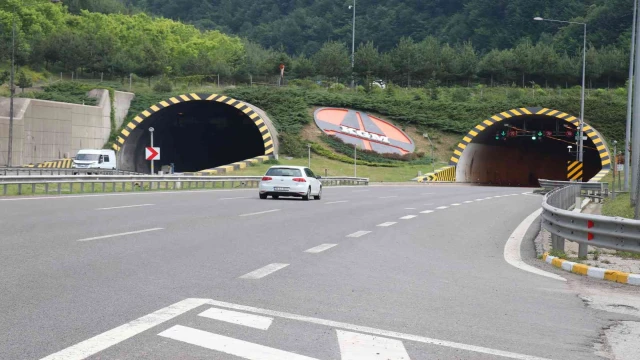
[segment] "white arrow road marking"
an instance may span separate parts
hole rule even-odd
[[[304,252],[309,253],[319,253],[329,249],[333,247],[337,246],[337,244],[322,244],[315,247],[309,249]]]
[[[100,208],[95,209],[98,210],[106,210],[119,209],[128,208],[143,207],[148,206],[152,206],[155,204],[139,204],[137,205],[131,205],[114,207]]]
[[[342,360],[369,360],[373,359],[396,360],[411,360],[403,344],[400,340],[392,339],[340,330],[336,329],[340,348]]]
[[[134,231],[122,233],[114,234],[107,235],[94,237],[77,240],[77,241],[82,242],[96,240],[114,237],[129,235],[142,233],[160,230],[163,230],[163,228],[152,228],[150,229],[149,229]]]
[[[521,222],[508,239],[504,249],[504,260],[513,266],[528,272],[562,281],[566,281],[566,279],[553,273],[547,272],[527,264],[522,260],[520,251],[523,238],[531,225],[541,213],[543,209],[538,209]]]
[[[357,238],[367,234],[371,232],[372,231],[358,231],[351,234],[347,235],[347,237]]]
[[[253,280],[262,278],[274,272],[284,268],[288,266],[290,264],[273,263],[246,274],[239,278],[245,279],[249,279]]]
[[[317,360],[317,359],[273,348],[204,331],[180,325],[176,325],[157,335],[183,342],[232,355],[245,359],[254,360]]]
[[[264,330],[268,330],[273,321],[273,318],[227,310],[216,308],[211,308],[199,314],[199,316],[230,323],[254,328]]]

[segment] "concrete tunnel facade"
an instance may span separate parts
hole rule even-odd
[[[437,181],[446,181],[467,182],[507,186],[539,186],[537,179],[563,180],[578,178],[584,181],[598,181],[611,170],[611,157],[603,138],[597,130],[585,123],[584,128],[584,157],[583,168],[580,172],[567,169],[576,159],[577,147],[575,137],[579,124],[579,118],[557,110],[539,107],[513,109],[494,115],[483,121],[471,130],[467,134],[456,147],[448,167],[440,171],[441,175],[435,174]],[[504,131],[513,131],[508,135],[503,137]],[[570,153],[567,146],[571,146],[574,152]],[[519,135],[511,136],[514,131]]]
[[[150,172],[150,161],[145,160],[145,147],[150,146],[150,127],[154,127],[154,147],[160,147],[160,160],[154,163],[156,171],[164,165],[174,164],[176,172],[197,172],[265,155],[276,156],[278,146],[276,129],[264,111],[252,105],[223,95],[190,93],[170,98],[153,105],[136,116],[120,133],[113,147],[119,154],[119,169],[146,173]]]

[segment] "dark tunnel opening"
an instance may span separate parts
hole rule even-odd
[[[516,117],[504,120],[480,132],[464,150],[457,165],[456,174],[457,181],[506,186],[539,187],[538,179],[567,180],[567,162],[577,160],[576,155],[578,147],[576,138],[577,130],[575,126],[561,119],[533,115]],[[602,167],[599,152],[591,139],[587,136],[584,142],[584,162],[583,181],[587,181],[598,173]]]
[[[160,170],[163,165],[174,164],[175,172],[194,172],[247,159],[264,154],[264,144],[262,136],[254,123],[246,114],[232,106],[214,101],[190,101],[172,105],[153,114],[142,122],[129,136],[123,149],[124,168],[132,168],[136,172],[150,173],[150,161],[145,160],[145,147],[150,146],[149,128],[154,127],[154,146],[161,148],[160,160],[155,162],[155,171]]]

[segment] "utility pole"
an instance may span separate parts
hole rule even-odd
[[[614,162],[613,174],[612,193],[612,198],[615,199],[616,197],[616,189],[615,187],[616,183],[617,163],[617,142],[618,141],[614,140],[612,142],[614,146],[614,150],[613,155],[614,153],[614,158],[613,162]]]
[[[14,10],[12,16],[12,53],[11,57],[10,78],[10,97],[9,132],[8,147],[7,164],[7,168],[12,166],[13,138],[14,116],[14,108],[15,86],[14,82],[15,80],[15,44],[16,22],[15,23],[16,9],[14,4]]]
[[[351,87],[355,89],[355,75],[354,71],[355,59],[355,32],[356,10],[356,0],[353,0],[353,5],[349,7],[352,8],[353,12],[352,27],[352,53],[351,58],[352,76]]]
[[[626,125],[625,144],[624,180],[624,190],[629,191],[630,165],[630,151],[631,135],[632,111],[634,72],[634,65],[636,34],[638,0],[634,0],[633,22],[632,29],[631,51],[630,52],[629,69],[628,92]]]
[[[634,110],[632,113],[632,141],[631,139],[632,148],[630,156],[632,160],[631,168],[634,173],[631,183],[630,196],[632,204],[638,203],[636,201],[638,190],[638,186],[640,186],[640,181],[638,181],[638,172],[640,169],[640,157],[637,155],[640,154],[640,92],[637,90],[640,89],[640,76],[634,76],[634,82],[633,87],[635,91],[633,95],[633,103],[632,105]],[[640,21],[636,21],[636,25],[635,50],[636,54],[634,63],[634,69],[640,69],[640,57],[638,53],[640,50]],[[636,207],[636,220],[639,209]]]
[[[357,144],[354,144],[354,177],[357,177]]]
[[[153,149],[154,145],[154,137],[153,132],[154,134],[154,128],[152,127],[149,128],[150,136],[150,140],[151,146]],[[151,175],[153,175],[155,174],[154,169],[154,160],[151,160],[150,169],[151,167]]]

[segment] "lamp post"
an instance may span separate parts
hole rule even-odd
[[[15,83],[15,48],[16,26],[16,7],[14,4],[12,15],[12,51],[11,55],[10,78],[10,98],[9,121],[9,133],[8,144],[7,163],[7,167],[12,167],[13,139],[14,111]],[[61,2],[61,0],[48,0],[52,3],[57,3]]]
[[[583,25],[584,28],[583,33],[583,45],[582,68],[582,75],[581,98],[580,123],[579,129],[578,160],[583,163],[584,148],[583,147],[583,135],[585,104],[584,106],[585,98],[586,74],[586,53],[587,31],[587,23],[576,22],[547,19],[540,17],[535,17],[534,20],[539,21],[545,21],[563,23],[572,24]]]
[[[614,163],[613,175],[612,194],[612,198],[615,199],[616,197],[616,192],[615,185],[616,187],[616,182],[617,164],[618,166],[617,157],[617,141],[613,139],[612,143],[614,147],[614,159],[613,163]]]
[[[351,59],[352,75],[351,88],[355,88],[354,70],[355,60],[355,31],[356,9],[356,0],[353,0],[353,5],[348,6],[350,7],[348,8],[353,10],[352,29],[352,50]]]
[[[629,66],[628,95],[626,124],[625,145],[624,176],[624,190],[629,191],[630,167],[630,149],[631,137],[632,111],[633,93],[634,71],[635,67],[634,65],[636,36],[637,10],[638,1],[634,0],[634,4],[632,28],[632,34]]]

